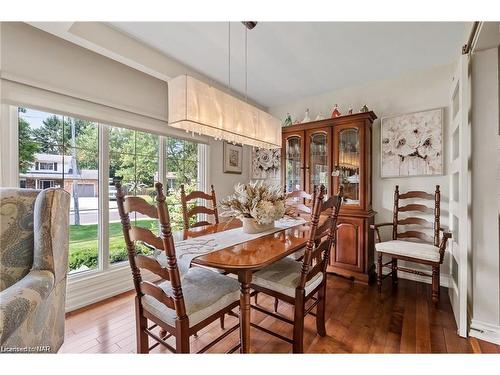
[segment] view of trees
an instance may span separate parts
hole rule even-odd
[[[98,169],[98,125],[91,121],[56,115],[49,115],[42,121],[42,125],[36,128],[31,127],[29,123],[22,115],[27,111],[23,108],[19,108],[19,171],[24,174],[34,162],[36,153],[43,153],[73,156],[74,160],[76,173],[82,169]],[[121,180],[132,191],[139,193],[139,189],[152,188],[158,169],[159,137],[153,134],[115,127],[111,127],[109,133],[109,177],[114,180]],[[176,190],[181,183],[190,184],[197,183],[197,159],[198,147],[196,143],[188,142],[168,137],[165,142],[166,170],[175,174],[175,180],[172,187]]]
[[[35,163],[35,154],[39,153],[65,156],[66,163],[70,162],[70,172],[66,171],[66,177],[74,171],[78,178],[81,170],[98,170],[99,162],[99,126],[95,122],[42,112],[42,119],[31,120],[33,112],[19,107],[19,172],[25,174]],[[109,126],[108,139],[109,176],[110,182],[120,180],[130,194],[138,194],[152,203],[155,195],[154,183],[158,176],[160,136],[154,134]],[[72,193],[69,266],[71,271],[79,271],[96,268],[98,264],[99,250],[98,232],[100,225],[107,225],[109,234],[109,262],[113,263],[127,260],[127,255],[115,201],[109,203],[109,223],[98,223],[98,198],[94,197],[79,198],[75,183]],[[180,202],[180,184],[185,184],[187,192],[198,188],[198,144],[173,138],[165,138],[163,143],[168,184],[166,188],[168,206],[173,230],[182,229],[183,218]],[[142,217],[133,217],[135,224],[154,230],[158,228],[157,221]],[[139,245],[138,250],[147,253],[151,250]]]

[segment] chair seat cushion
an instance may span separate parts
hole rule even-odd
[[[235,280],[224,275],[199,267],[195,267],[190,269],[183,277],[181,282],[185,305],[190,327],[195,325],[238,300],[240,296],[239,283]],[[175,310],[167,307],[152,296],[146,295],[141,298],[143,308],[169,325],[174,326],[177,315]],[[166,281],[158,285],[170,296],[174,295],[169,281]]]
[[[302,262],[298,262],[293,259],[286,257],[264,268],[253,275],[252,284],[258,286],[275,291],[276,291],[291,297],[295,297],[295,291],[300,281]],[[305,294],[308,295],[319,285],[320,285],[323,279],[323,274],[320,272],[307,282],[305,288]]]
[[[429,244],[397,240],[392,240],[379,243],[375,245],[376,250],[380,252],[414,258],[417,259],[435,262],[439,262],[440,258],[439,247]]]
[[[298,261],[296,260],[300,260],[304,255],[305,251],[305,247],[304,247],[287,256],[287,258],[289,258]]]

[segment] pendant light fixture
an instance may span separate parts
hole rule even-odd
[[[168,82],[168,101],[169,125],[193,133],[204,135],[234,143],[239,143],[262,148],[281,148],[281,124],[279,120],[256,107],[247,103],[247,31],[253,29],[257,22],[242,22],[246,26],[245,33],[245,102],[225,92],[187,75],[178,76]],[[228,39],[229,43],[228,80],[228,91],[231,92],[230,81],[230,25],[229,27]]]

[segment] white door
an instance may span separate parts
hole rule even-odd
[[[471,221],[469,208],[471,203],[471,173],[469,163],[471,155],[470,92],[471,86],[470,82],[469,55],[462,55],[459,61],[453,78],[450,96],[450,127],[449,131],[450,157],[449,173],[450,178],[449,223],[453,238],[449,247],[451,255],[450,259],[452,280],[449,290],[449,295],[458,328],[458,334],[463,337],[467,337],[468,329],[467,312],[471,262],[469,261],[471,252]]]

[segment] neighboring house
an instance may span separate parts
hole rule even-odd
[[[90,170],[82,169],[74,173],[71,167],[72,163],[72,156],[64,155],[40,154],[35,154],[35,161],[29,170],[25,173],[20,173],[20,187],[24,188],[45,189],[51,187],[62,187],[72,195],[74,181],[76,183],[76,188],[79,197],[98,197],[98,170]]]

